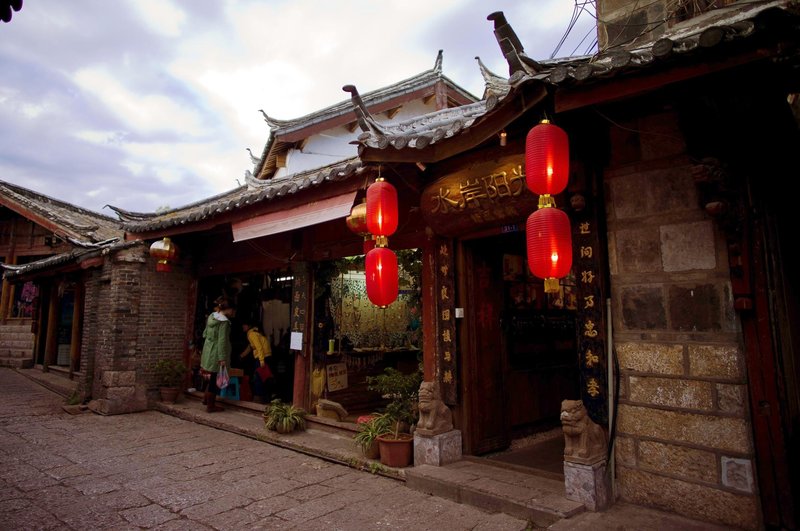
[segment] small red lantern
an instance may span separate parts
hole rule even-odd
[[[367,296],[372,303],[381,308],[385,308],[397,299],[398,293],[398,264],[396,255],[393,251],[385,247],[376,247],[368,252],[365,258],[366,282]]]
[[[564,130],[546,120],[542,121],[531,129],[526,138],[525,169],[527,185],[532,192],[538,195],[548,197],[540,198],[540,206],[543,199],[547,204],[550,200],[549,196],[561,193],[566,187],[569,175],[569,143],[567,134]]]
[[[177,246],[167,237],[164,238],[153,243],[150,247],[149,252],[152,257],[158,260],[156,267],[156,271],[161,272],[171,272],[171,262],[173,262],[177,259],[178,251]]]
[[[554,207],[539,208],[529,216],[526,225],[527,253],[529,269],[534,276],[544,279],[544,291],[548,293],[559,292],[559,279],[564,277],[569,273],[572,263],[572,247],[570,221],[566,213]]]
[[[376,236],[385,238],[391,235],[397,230],[398,224],[398,205],[397,192],[395,187],[380,177],[374,183],[367,188],[366,199],[366,221],[369,232]]]

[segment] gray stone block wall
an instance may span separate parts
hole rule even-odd
[[[683,151],[680,132],[672,114],[659,113],[626,122],[633,131],[657,131],[659,135],[640,135],[631,143],[629,131],[616,137],[626,142],[604,175],[605,182],[614,341],[621,374],[615,455],[618,493],[626,501],[658,507],[696,518],[752,529],[758,528],[759,501],[756,494],[752,431],[748,409],[745,366],[731,294],[730,275],[724,240],[711,218],[700,208],[691,170],[693,164]]]

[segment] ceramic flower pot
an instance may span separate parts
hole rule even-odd
[[[393,434],[382,435],[377,437],[380,451],[380,459],[381,463],[389,467],[400,468],[410,466],[413,462],[413,436],[409,434],[400,433],[396,439]]]
[[[371,459],[379,459],[380,455],[380,448],[379,443],[376,438],[368,448],[364,449],[362,447],[362,452],[366,458]]]
[[[177,399],[180,392],[180,389],[176,387],[160,387],[159,391],[162,402],[171,403],[176,403]]]

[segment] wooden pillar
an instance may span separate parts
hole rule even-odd
[[[436,377],[437,339],[438,333],[436,289],[436,238],[431,229],[427,227],[425,240],[422,249],[423,254],[422,287],[423,345],[423,381],[434,381]]]
[[[80,370],[80,357],[82,342],[82,321],[84,301],[84,287],[82,283],[78,282],[75,288],[70,346],[70,363],[69,374],[71,379],[74,372]]]
[[[52,364],[56,357],[58,342],[58,320],[59,298],[57,285],[52,285],[50,289],[50,295],[48,299],[48,319],[46,333],[45,351],[43,363],[43,368],[46,372],[50,364]]]
[[[14,285],[10,282],[4,279],[2,280],[2,294],[0,297],[0,321],[5,321],[11,317],[11,305],[13,301],[13,297]],[[14,249],[13,240],[9,250],[9,256],[6,257],[5,263],[12,265],[15,265],[17,260]]]
[[[313,286],[311,270],[311,265],[306,262],[292,264],[293,284],[291,307],[291,321],[290,329],[292,334],[298,333],[302,335],[301,350],[292,350],[295,354],[295,361],[293,391],[293,404],[298,407],[307,408],[309,400],[309,392],[310,366],[312,354],[312,330],[311,321],[313,314]]]

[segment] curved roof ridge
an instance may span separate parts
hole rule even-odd
[[[358,157],[353,157],[291,175],[283,176],[277,179],[262,180],[257,183],[248,182],[248,185],[242,186],[181,208],[158,214],[137,214],[141,217],[131,217],[122,225],[125,230],[132,233],[163,230],[178,225],[184,225],[213,218],[217,215],[261,202],[284,197],[321,184],[327,181],[340,181],[362,171],[363,165]]]
[[[144,213],[127,211],[111,205],[106,205],[116,212],[124,222],[141,221],[149,220],[154,218],[173,215],[185,210],[205,204],[209,202],[224,198],[238,191],[247,189],[246,184],[233,189],[178,207],[161,212]]]
[[[438,80],[444,80],[455,90],[471,100],[477,102],[478,98],[443,74],[442,68],[443,58],[443,50],[439,50],[433,68],[426,70],[415,75],[391,84],[362,94],[363,99],[367,105],[374,103],[382,98],[411,88],[428,83],[433,83]],[[335,115],[347,113],[352,111],[351,103],[348,98],[337,103],[305,115],[292,119],[278,119],[270,116],[262,110],[265,120],[271,128],[293,130],[321,121],[320,117],[328,117]]]
[[[478,56],[474,57],[477,60],[481,74],[484,80],[485,87],[484,92],[484,99],[489,93],[493,93],[502,98],[507,94],[511,88],[509,81],[505,78],[496,74],[490,70],[488,68]]]

